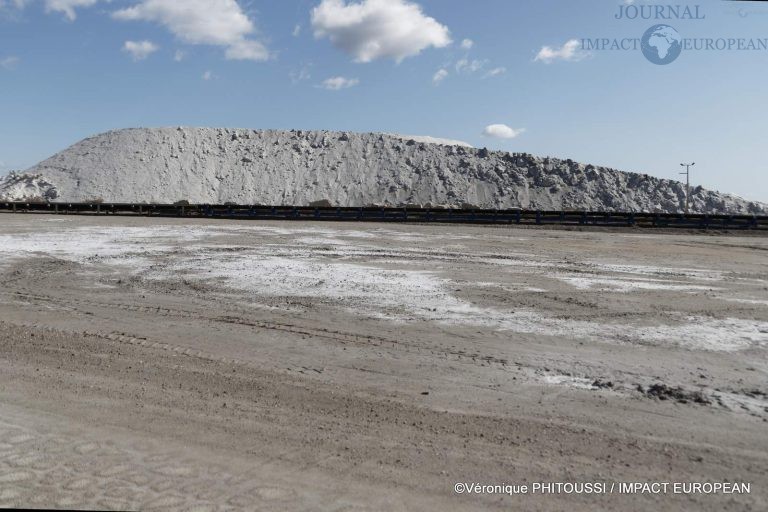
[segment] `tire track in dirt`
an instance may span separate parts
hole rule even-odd
[[[0,295],[9,296],[31,302],[61,305],[61,301],[79,304],[81,309],[68,305],[68,309],[85,313],[84,307],[94,307],[150,314],[163,317],[192,319],[247,327],[257,329],[277,331],[329,340],[339,344],[363,347],[376,347],[387,351],[394,350],[421,355],[430,355],[466,364],[509,371],[523,372],[534,382],[547,381],[547,372],[535,367],[518,363],[509,364],[507,360],[456,351],[446,350],[436,347],[416,347],[405,342],[384,337],[365,335],[321,328],[311,328],[291,323],[247,320],[235,315],[207,316],[192,311],[156,306],[147,306],[80,299],[64,299],[53,296],[17,291],[0,291]],[[243,359],[222,357],[213,353],[183,345],[169,343],[118,331],[106,332],[85,330],[78,333],[88,336],[130,345],[163,350],[190,357],[239,366],[253,366],[251,362]],[[749,407],[744,405],[744,398],[718,389],[709,393],[717,405],[729,412],[744,410],[750,415],[763,418],[766,412],[761,405],[754,400],[749,401]],[[610,391],[633,396],[636,385],[617,381]],[[283,368],[288,372],[304,373],[311,372],[322,374],[324,369],[303,366]],[[592,385],[592,390],[599,389]],[[731,405],[726,405],[723,399]]]
[[[366,335],[322,328],[313,328],[296,324],[261,320],[253,321],[230,315],[218,316],[207,316],[186,310],[121,303],[115,303],[74,298],[62,299],[54,296],[16,290],[17,291],[0,291],[2,295],[32,303],[52,304],[82,311],[84,307],[115,309],[164,317],[191,319],[248,327],[258,329],[278,331],[330,340],[337,343],[368,347],[372,346],[388,350],[397,350],[424,355],[433,355],[479,366],[506,369],[510,368],[508,360],[479,354],[469,354],[464,351],[448,350],[435,346],[418,347],[403,341],[379,336]],[[204,354],[199,357],[241,365],[248,362],[235,359],[223,358],[188,347],[160,342],[154,342],[144,337],[132,336],[126,333],[110,333],[86,332],[91,336],[107,337],[114,340],[169,350],[187,355]]]

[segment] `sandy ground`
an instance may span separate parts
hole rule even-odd
[[[689,510],[766,510],[768,501],[768,238],[677,234],[587,232],[460,226],[239,222],[6,215],[0,219],[0,506],[166,510]],[[456,494],[456,482],[490,485],[552,482],[750,482],[750,494]]]

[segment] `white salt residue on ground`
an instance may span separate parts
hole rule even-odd
[[[403,247],[392,250],[368,244],[373,240],[364,231],[316,230],[304,237],[281,239],[296,232],[289,229],[274,230],[260,244],[244,246],[224,243],[228,235],[237,243],[248,228],[159,226],[151,228],[84,228],[43,233],[0,236],[0,263],[7,263],[16,258],[44,254],[71,261],[126,266],[147,279],[196,279],[247,292],[255,297],[312,297],[333,307],[341,307],[362,316],[403,322],[426,321],[450,325],[469,325],[520,334],[536,334],[604,342],[684,347],[703,350],[726,351],[768,345],[768,323],[731,318],[719,319],[698,316],[669,316],[670,325],[643,326],[564,319],[546,316],[534,310],[509,311],[476,305],[455,296],[452,291],[459,285],[435,269],[434,261],[457,259],[463,255]],[[472,260],[506,272],[521,271],[546,276],[556,262],[529,261],[522,255],[482,255]],[[174,252],[169,264],[156,265],[169,252]],[[343,241],[348,236],[366,243]],[[392,269],[393,264],[409,267]],[[257,233],[266,234],[263,229],[253,229]]]
[[[686,348],[716,351],[733,351],[756,347],[768,347],[768,323],[734,318],[717,319],[699,316],[680,316],[681,325],[658,326],[648,327],[634,327],[633,332],[633,339],[652,345],[662,345],[673,338],[678,345]]]
[[[682,291],[712,291],[720,289],[710,286],[705,286],[682,283],[676,284],[672,281],[667,281],[648,279],[643,280],[623,278],[580,277],[568,276],[557,276],[558,279],[582,290],[609,291],[614,291],[626,293],[636,290],[659,290]]]
[[[587,266],[592,266],[603,272],[630,274],[649,275],[667,277],[684,277],[698,280],[711,281],[721,281],[724,277],[724,273],[716,270],[708,269],[700,269],[669,267],[664,267],[641,265],[613,264],[608,263],[590,262]]]
[[[510,237],[505,234],[483,234],[482,237],[472,234],[454,232],[447,228],[443,233],[425,233],[414,231],[400,230],[380,227],[367,230],[362,230],[345,228],[331,229],[319,227],[286,227],[270,225],[255,225],[250,226],[238,225],[217,228],[228,232],[233,231],[237,232],[262,233],[269,235],[282,235],[296,237],[304,236],[309,237],[331,237],[361,239],[375,239],[380,238],[392,241],[408,242],[430,240],[438,241],[455,240],[477,240],[526,241],[530,238],[518,237]]]
[[[445,292],[444,280],[438,279],[430,273],[418,271],[396,271],[360,265],[322,261],[321,257],[311,260],[271,256],[268,249],[259,252],[223,258],[219,255],[185,257],[165,270],[164,274],[155,276],[162,278],[180,274],[189,277],[195,276],[208,280],[212,280],[262,296],[297,296],[323,299],[364,314],[367,310],[405,320],[424,318],[424,312],[439,307],[445,310],[455,311],[465,306]],[[199,247],[194,251],[205,255],[205,248]]]
[[[593,384],[594,381],[589,379],[562,375],[544,375],[540,380],[547,384],[560,385],[581,389],[592,390],[598,389]]]
[[[678,324],[639,327],[625,324],[614,324],[552,318],[530,310],[505,311],[475,305],[454,296],[448,290],[455,288],[456,283],[433,272],[418,270],[394,270],[350,263],[339,263],[325,260],[323,251],[317,251],[312,259],[303,259],[307,253],[288,256],[282,248],[279,258],[266,247],[257,253],[230,256],[210,255],[201,260],[206,248],[200,247],[193,251],[195,256],[182,258],[155,278],[165,279],[176,275],[212,281],[260,296],[314,297],[364,316],[401,321],[425,320],[448,325],[471,325],[522,334],[538,334],[603,342],[674,346],[713,351],[730,351],[768,345],[768,324],[732,318],[724,319],[680,315],[674,319]]]
[[[740,303],[753,305],[768,306],[768,300],[763,300],[742,298],[719,296],[718,298],[721,300]]]
[[[615,264],[596,262],[575,263],[569,262],[561,262],[556,265],[556,271],[548,275],[581,290],[607,291],[627,293],[638,290],[699,291],[717,291],[721,289],[714,284],[723,281],[726,277],[723,272],[710,269],[701,269],[639,265]]]
[[[16,260],[34,255],[44,255],[78,263],[101,261],[141,268],[148,264],[148,257],[166,253],[182,245],[202,238],[212,233],[206,229],[188,229],[180,230],[170,227],[136,228],[129,227],[111,228],[93,228],[89,227],[46,232],[8,235],[0,235],[0,265],[6,265]]]

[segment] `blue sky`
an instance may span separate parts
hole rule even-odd
[[[768,202],[768,163],[763,150],[768,124],[768,51],[686,51],[673,63],[662,67],[648,62],[640,51],[587,51],[567,42],[584,38],[639,38],[651,25],[667,22],[687,38],[768,38],[768,7],[756,2],[705,1],[679,4],[699,7],[706,20],[615,20],[620,5],[651,5],[647,0],[535,0],[414,0],[0,0],[0,171],[25,168],[87,136],[121,127],[189,125],[257,128],[320,129],[390,132],[464,140],[476,146],[553,156],[677,179],[682,161],[695,161],[693,183]]]

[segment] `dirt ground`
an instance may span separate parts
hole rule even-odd
[[[767,510],[768,501],[768,237],[517,229],[500,227],[216,221],[7,215],[0,217],[0,506],[161,510]],[[612,483],[734,482],[751,484],[750,493],[620,493]],[[456,484],[531,485],[538,483],[605,483],[605,493],[557,493],[456,493]]]

